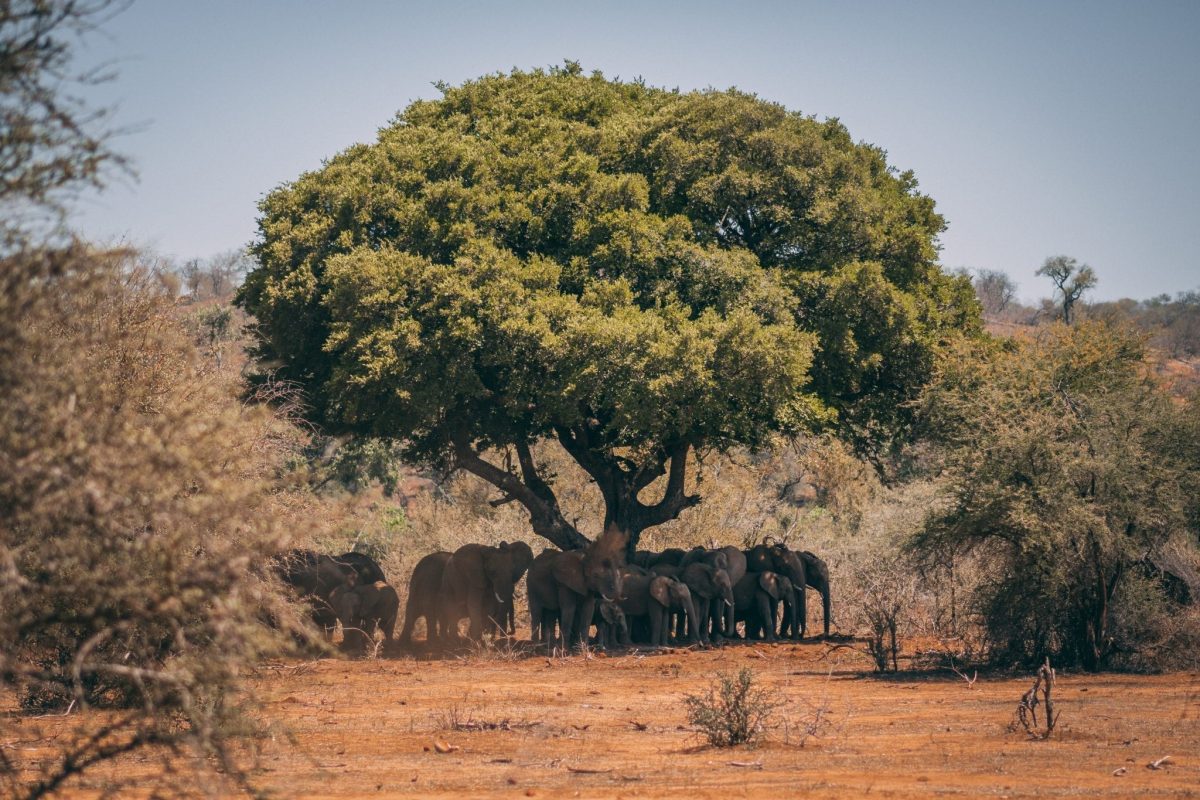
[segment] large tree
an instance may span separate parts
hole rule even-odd
[[[838,120],[818,121],[738,91],[679,93],[585,74],[572,62],[564,68],[485,77],[457,87],[441,86],[442,99],[412,103],[372,144],[355,146],[268,195],[261,205],[255,269],[246,280],[239,301],[258,318],[262,357],[307,390],[315,420],[330,429],[401,438],[409,458],[476,474],[528,509],[535,532],[565,548],[587,541],[566,519],[532,445],[554,439],[593,477],[605,501],[605,526],[629,534],[631,549],[643,529],[672,519],[700,499],[687,493],[686,468],[692,450],[764,445],[772,435],[830,424],[878,461],[910,424],[906,405],[927,377],[937,345],[947,328],[978,329],[978,310],[968,281],[945,275],[936,263],[936,240],[945,224],[912,176],[889,167],[882,149],[854,142]],[[641,493],[665,475],[652,499]]]

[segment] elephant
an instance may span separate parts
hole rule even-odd
[[[410,581],[405,613],[405,623],[399,638],[400,643],[406,645],[410,643],[417,618],[425,617],[427,631],[426,642],[430,644],[437,642],[440,638],[440,626],[439,605],[443,575],[446,564],[453,554],[444,550],[424,556],[417,564],[412,574]]]
[[[318,554],[308,550],[296,549],[280,555],[272,566],[282,581],[292,587],[300,598],[310,605],[313,622],[325,630],[331,629],[337,622],[337,615],[330,603],[330,595],[340,587],[353,588],[358,582],[358,573],[351,567],[327,555]]]
[[[806,631],[807,613],[806,587],[817,589],[822,595],[824,632],[828,637],[830,622],[830,592],[828,568],[824,561],[808,551],[797,552],[791,550],[781,543],[770,544],[760,544],[745,553],[750,571],[774,571],[787,577],[793,585],[796,599],[796,616],[798,624],[793,638],[802,639]]]
[[[624,552],[627,536],[614,529],[605,532],[583,550],[560,552],[547,550],[534,559],[527,578],[532,626],[540,631],[543,642],[549,646],[552,628],[544,624],[547,615],[557,615],[561,642],[566,648],[586,639],[598,600],[618,600],[622,593],[621,569],[624,565]]]
[[[634,556],[630,561],[630,565],[636,565],[645,569],[650,569],[659,564],[678,566],[686,551],[679,548],[668,548],[660,552],[641,550],[635,551]]]
[[[386,577],[378,563],[371,557],[363,553],[351,551],[336,557],[336,560],[353,568],[359,576],[358,582],[362,585],[372,584],[380,581],[387,582]]]
[[[531,629],[531,642],[548,644],[555,635],[555,627],[558,621],[558,608],[557,589],[553,582],[552,570],[554,562],[562,551],[546,548],[535,557],[528,570],[527,587]]]
[[[710,550],[700,545],[697,545],[689,550],[685,551],[676,564],[679,568],[684,569],[692,563],[703,560]]]
[[[804,564],[805,568],[805,577],[807,586],[816,590],[822,595],[823,631],[825,637],[829,637],[831,620],[831,600],[829,570],[827,564],[821,559],[809,551],[802,551],[797,554]],[[797,609],[800,631],[804,628],[805,621]]]
[[[650,566],[661,564],[679,566],[680,562],[684,556],[686,551],[680,548],[666,548],[657,555],[657,557]]]
[[[378,581],[373,583],[351,587],[338,587],[331,597],[331,604],[336,611],[343,628],[343,649],[352,653],[362,653],[373,639],[374,630],[377,626],[382,632],[385,645],[392,640],[399,609],[399,597],[395,589],[384,581]]]
[[[695,605],[699,641],[705,644],[709,643],[708,623],[714,603],[732,606],[734,601],[732,583],[727,572],[723,569],[702,562],[693,562],[684,568],[680,579],[689,589]]]
[[[469,638],[473,641],[482,641],[485,629],[496,630],[497,624],[492,614],[498,614],[512,601],[514,586],[514,575],[518,574],[514,554],[507,542],[502,542],[498,547],[479,544],[467,544],[455,551],[444,566],[439,604],[443,637],[458,638],[458,621],[464,617],[469,619]]]
[[[624,596],[618,603],[627,617],[645,618],[649,625],[649,644],[656,646],[665,646],[669,644],[671,615],[674,610],[685,614],[693,642],[699,629],[699,622],[690,591],[686,585],[675,579],[659,575],[631,573],[624,576],[623,581]]]
[[[736,584],[747,571],[746,555],[735,546],[726,546],[721,548],[708,549],[697,547],[686,553],[681,560],[681,564],[684,568],[693,563],[704,563],[726,571],[732,584]],[[732,604],[721,607],[713,607],[712,627],[723,630],[728,637],[734,635],[736,628],[734,609]]]
[[[806,575],[805,564],[799,555],[781,543],[756,545],[745,553],[749,572],[773,572],[786,576],[793,584],[797,617],[800,624],[797,639],[803,638],[806,618]]]
[[[786,577],[770,571],[748,572],[734,586],[736,618],[744,621],[746,638],[757,638],[760,632],[767,641],[775,641],[777,619],[776,604],[783,601],[785,609],[785,630],[794,615],[793,588]]]
[[[661,562],[653,565],[649,570],[656,575],[661,575],[678,579],[682,573],[682,569],[679,566]]]
[[[516,586],[529,568],[529,564],[533,564],[533,549],[523,542],[512,542],[508,549],[512,554],[512,585]],[[488,619],[495,619],[500,628],[500,633],[514,637],[517,631],[516,624],[516,609],[510,596],[502,608],[498,608],[488,615]]]
[[[631,643],[630,629],[627,618],[619,604],[609,600],[603,600],[596,604],[595,616],[593,622],[597,628],[599,645],[606,649],[627,646]]]

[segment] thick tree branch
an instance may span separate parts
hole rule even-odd
[[[524,440],[518,440],[515,445],[524,481],[535,494],[545,502],[557,505],[557,500],[550,485],[541,477],[534,462],[528,442]]]
[[[561,426],[555,426],[556,435],[562,445],[572,457],[596,482],[604,498],[607,508],[613,508],[618,501],[618,486],[617,479],[620,470],[615,463],[610,463],[598,452],[592,448],[590,438],[585,425],[579,425],[572,428]]]
[[[588,546],[589,540],[564,518],[550,487],[538,478],[539,490],[532,488],[515,475],[487,461],[474,450],[465,435],[456,435],[453,444],[456,465],[499,488],[509,497],[521,503],[529,512],[531,525],[536,533],[564,550],[578,549]],[[540,490],[545,496],[539,495]]]
[[[676,518],[684,510],[699,504],[701,500],[699,495],[685,495],[686,468],[690,444],[685,442],[674,446],[670,453],[670,467],[667,487],[660,502],[652,506],[645,507],[640,517],[641,527],[645,528],[660,524]]]

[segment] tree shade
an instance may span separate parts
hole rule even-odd
[[[258,262],[238,301],[258,318],[261,356],[309,392],[314,420],[330,429],[403,439],[406,455],[428,465],[469,469],[527,507],[536,532],[566,548],[586,541],[560,511],[550,477],[533,461],[532,443],[555,438],[597,482],[606,504],[605,528],[619,528],[634,546],[641,530],[675,517],[700,499],[685,492],[687,457],[692,450],[765,445],[773,435],[831,426],[878,462],[911,424],[907,405],[927,378],[939,343],[950,328],[978,331],[978,308],[968,280],[945,275],[936,263],[936,239],[945,224],[912,176],[889,167],[881,149],[853,141],[838,120],[818,121],[739,91],[675,92],[589,75],[570,62],[562,68],[488,76],[457,87],[441,85],[442,99],[412,103],[369,145],[354,146],[264,198],[254,252]],[[642,501],[640,493],[665,474],[665,487],[657,501]],[[484,459],[487,451],[503,453],[503,464]]]

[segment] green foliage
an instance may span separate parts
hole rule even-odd
[[[948,482],[946,504],[931,514],[915,545],[923,550],[983,548],[993,569],[981,590],[983,612],[996,656],[1032,664],[1049,654],[1055,662],[1098,669],[1113,652],[1112,605],[1130,566],[1180,530],[1196,535],[1197,430],[1195,402],[1180,406],[1153,380],[1139,336],[1092,322],[1071,328],[1061,325],[1041,329],[1035,338],[996,345],[964,345],[941,361],[937,380],[926,390],[921,405],[932,434],[947,448],[944,467]]]
[[[1073,307],[1086,291],[1094,287],[1098,281],[1095,271],[1086,264],[1080,265],[1075,258],[1060,255],[1048,258],[1038,270],[1036,274],[1049,277],[1055,285],[1062,310],[1062,318],[1065,323],[1071,324]]]
[[[370,145],[355,146],[269,195],[261,204],[255,269],[240,290],[239,302],[259,320],[260,354],[281,365],[279,376],[305,386],[317,420],[328,427],[403,439],[408,457],[443,467],[462,454],[558,437],[605,488],[610,516],[630,505],[672,452],[765,444],[772,434],[834,424],[861,448],[878,455],[908,427],[908,401],[927,376],[939,341],[948,329],[978,329],[978,312],[968,280],[944,275],[934,261],[942,221],[911,175],[889,168],[880,149],[855,143],[837,120],[820,122],[738,91],[679,94],[568,68],[495,75],[444,89],[441,100],[414,102]],[[542,515],[557,514],[538,475],[522,473],[525,504],[543,503]],[[475,471],[495,483],[507,480],[477,464]],[[635,518],[655,525],[663,513]]]
[[[698,727],[710,745],[717,747],[731,747],[743,744],[753,745],[759,741],[773,712],[784,704],[782,700],[774,696],[770,690],[754,686],[754,675],[752,669],[744,667],[736,675],[720,672],[704,693],[684,696],[684,703],[688,717],[688,724]]]

